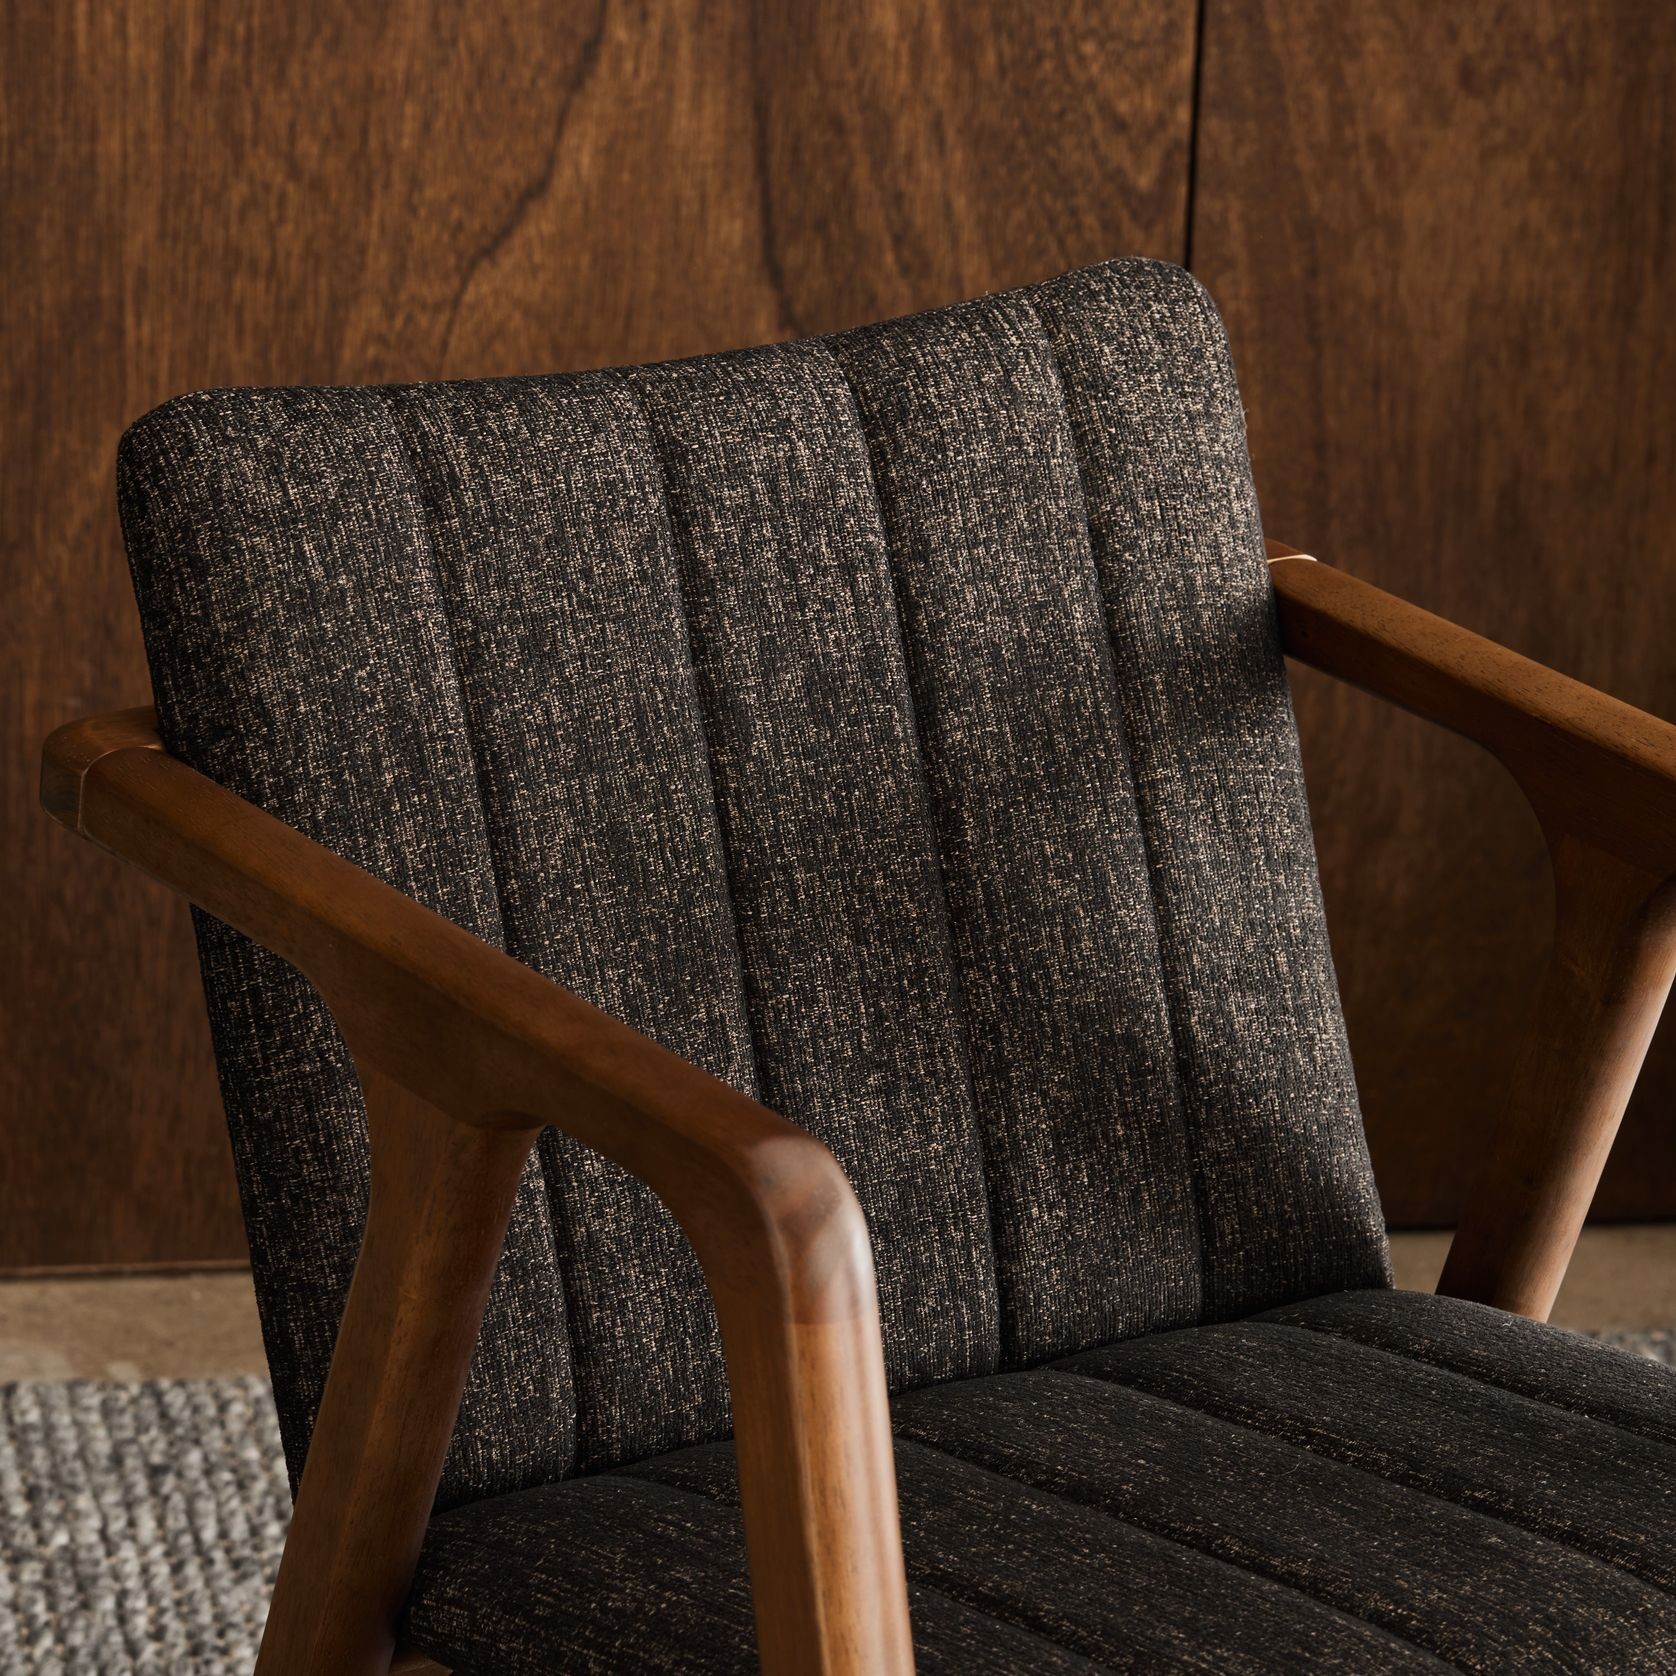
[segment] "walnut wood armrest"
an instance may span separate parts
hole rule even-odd
[[[662,1199],[691,1241],[717,1309],[728,1370],[762,1667],[766,1672],[903,1673],[913,1668],[871,1247],[860,1207],[836,1160],[814,1137],[168,756],[143,709],[60,728],[46,744],[41,797],[54,818],[127,859],[297,966],[324,996],[353,1054],[368,1100],[373,1176],[366,1231],[302,1481],[258,1671],[356,1676],[386,1671],[518,1181],[541,1126],[554,1125],[626,1167]]]
[[[1439,1289],[1545,1320],[1554,1300],[1676,970],[1676,727],[1273,541],[1269,565],[1286,654],[1380,696],[1483,745],[1508,769],[1529,799],[1547,837],[1556,885],[1556,940],[1533,1022],[1505,1107],[1468,1194]]]

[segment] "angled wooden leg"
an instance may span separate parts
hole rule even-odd
[[[363,1064],[371,1143],[371,1185],[366,1230],[304,1470],[257,1666],[258,1676],[386,1676],[395,1650],[395,1627],[409,1587],[457,1414],[468,1365],[524,1165],[539,1129],[499,1130],[461,1125]]]
[[[1571,836],[1550,834],[1557,906],[1555,943],[1530,1034],[1514,1076],[1509,1098],[1466,1204],[1437,1290],[1544,1321],[1554,1300],[1676,971],[1676,885]]]

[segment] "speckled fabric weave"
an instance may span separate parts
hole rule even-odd
[[[1479,1311],[1395,1301],[1333,981],[1237,393],[1214,309],[1179,269],[1131,261],[846,335],[652,367],[543,378],[375,389],[218,391],[177,399],[135,426],[121,449],[121,502],[166,743],[206,773],[820,1135],[856,1184],[875,1246],[921,1671],[1433,1670],[1651,1668],[1673,1652],[1668,1507],[1638,1488],[1667,1467],[1670,1385]],[[410,1609],[415,1642],[460,1672],[742,1669],[754,1653],[716,1322],[690,1251],[664,1211],[622,1171],[549,1133],[524,1179]],[[287,1459],[300,1469],[365,1211],[365,1123],[349,1059],[319,999],[279,963],[207,919],[198,930]]]
[[[1603,1490],[1628,1478],[1614,1467],[1598,1474],[1587,1455],[1603,1424],[1676,1448],[1676,1358],[1669,1329],[1615,1334],[1637,1357],[1461,1302],[1389,1290],[1325,1295],[1261,1319],[1394,1352],[1393,1388],[1440,1366],[1468,1376],[1436,1385],[1439,1397],[1490,1413],[1505,1390],[1546,1403],[1553,1443],[1529,1439],[1530,1407],[1515,1403],[1506,1446],[1484,1432],[1448,1440],[1438,1466],[1458,1484],[1486,1481],[1463,1546],[1454,1513],[1429,1513],[1445,1482],[1395,1499],[1410,1528],[1396,1550],[1410,1575],[1349,1592],[1311,1544],[1307,1502],[1270,1547],[1234,1547],[1209,1524],[1156,1528],[921,1443],[899,1443],[899,1470],[920,1669],[1047,1672],[1123,1669],[1222,1671],[1525,1669],[1593,1670],[1655,1670],[1669,1644],[1669,1619],[1636,1588],[1575,1557],[1583,1530],[1535,1545],[1545,1602],[1520,1591],[1530,1531],[1498,1551],[1492,1522],[1505,1510],[1512,1449],[1535,1484],[1568,1487],[1600,1528]],[[0,1388],[0,1669],[39,1676],[157,1672],[215,1676],[250,1667],[284,1533],[289,1500],[266,1383],[237,1379],[121,1385],[33,1384]],[[627,1469],[481,1502],[436,1521],[409,1626],[462,1673],[748,1669],[754,1642],[729,1451],[703,1446]],[[1604,1527],[1620,1548],[1639,1530],[1647,1565],[1669,1565],[1668,1475],[1660,1468]],[[1291,1338],[1242,1335],[1262,1384],[1286,1378]],[[1389,1565],[1389,1535],[1373,1522],[1349,1550],[1371,1573]],[[1179,1395],[1199,1380],[1178,1333],[1162,1341]],[[1338,1494],[1389,1509],[1387,1494],[1338,1474]],[[1375,1414],[1402,1408],[1382,1391],[1359,1388]],[[918,1426],[912,1394],[899,1404],[904,1431]],[[1282,1500],[1297,1465],[1279,1453]],[[1434,1557],[1465,1553],[1459,1576]],[[1193,1544],[1195,1531],[1224,1544],[1218,1553]],[[1585,1455],[1570,1460],[1573,1418]],[[1423,1650],[1447,1644],[1458,1666]],[[1144,1456],[1145,1436],[1115,1446]]]
[[[1117,263],[1026,290],[842,336],[625,372],[391,389],[221,391],[179,399],[134,426],[121,450],[121,499],[166,741],[190,763],[821,1135],[851,1174],[874,1233],[891,1386],[905,1390],[1383,1278],[1384,1254],[1331,975],[1237,399],[1215,313],[1187,275],[1153,263]],[[525,1183],[442,1492],[446,1504],[725,1435],[728,1413],[713,1316],[689,1251],[663,1211],[622,1172],[553,1134]],[[200,925],[206,980],[288,1454],[300,1460],[358,1238],[366,1183],[362,1118],[350,1065],[327,1014],[304,983],[221,926]]]
[[[896,1400],[897,1466],[918,1667],[1047,1673],[1069,1656],[1102,1670],[1239,1673],[1533,1672],[1553,1676],[1676,1667],[1676,1440],[1676,1369],[1557,1331],[1454,1300],[1366,1289],[1319,1298],[1247,1321],[1141,1336],[1036,1369],[924,1388]],[[514,1676],[643,1668],[716,1675],[750,1668],[754,1656],[731,1445],[710,1445],[443,1515],[433,1525],[409,1617],[416,1640],[463,1672]],[[1472,1373],[1448,1367],[1462,1345],[1482,1346]]]

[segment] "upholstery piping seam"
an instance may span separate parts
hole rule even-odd
[[[910,1572],[909,1581],[913,1589],[964,1607],[1086,1662],[1095,1670],[1104,1673],[1114,1668],[1036,1628],[982,1603],[973,1593],[927,1582]],[[736,1474],[724,1484],[700,1489],[684,1484],[672,1483],[645,1470],[645,1462],[615,1470],[636,1481],[653,1484],[666,1491],[736,1511],[740,1510]],[[710,1445],[732,1451],[733,1444]],[[908,1558],[904,1543],[904,1560]],[[974,1467],[982,1472],[990,1469]]]
[[[1072,417],[1058,351],[1035,304],[1033,288],[1020,293],[1020,303],[1035,324],[1048,357],[1058,395],[1058,407],[1069,444],[1082,527],[1087,536],[1090,588],[1103,627],[1118,732],[1129,777],[1148,885],[1147,895],[1160,973],[1160,996],[1170,1037],[1173,1102],[1188,1170],[1199,1256],[1198,1275],[1198,1319],[1205,1318],[1210,1281],[1205,1184],[1197,1140],[1189,1114],[1183,1036],[1171,983],[1160,907],[1160,871],[1134,756],[1130,720],[1117,674],[1117,647],[1090,520],[1083,452]]]
[[[1633,1427],[1548,1398],[1536,1396],[1512,1386],[1452,1367],[1419,1353],[1411,1354],[1308,1323],[1265,1320],[1260,1315],[1224,1325],[1250,1325],[1281,1332],[1305,1332],[1351,1345],[1375,1355],[1405,1363],[1418,1363],[1452,1380],[1498,1392],[1533,1406],[1634,1438],[1638,1441],[1671,1453],[1676,1461],[1676,1443],[1640,1431]],[[1367,1288],[1380,1291],[1385,1288]]]
[[[614,378],[637,411],[645,430],[648,452],[659,481],[663,516],[670,535],[673,602],[680,625],[693,698],[693,717],[703,755],[722,870],[728,922],[738,958],[740,999],[757,1098],[764,1097],[764,1057],[757,1039],[755,988],[739,928],[735,888],[737,866],[717,784],[712,726],[694,647],[691,615],[681,563],[686,545],[676,524],[667,464],[657,430],[633,368],[617,372]]]
[[[504,868],[490,836],[485,770],[462,667],[435,537],[435,518],[416,456],[395,412],[396,389],[385,386],[377,391],[412,485],[427,559],[427,572],[435,595],[442,634],[442,649],[446,654],[446,675],[457,697],[464,742],[472,767],[483,840],[495,902],[497,926],[503,953],[506,945]]]
[[[669,540],[672,605],[681,637],[693,725],[701,752],[722,879],[723,910],[737,960],[739,1005],[753,1085],[750,1092],[759,1098],[762,1092],[762,1058],[757,1038],[751,995],[752,986],[738,925],[734,887],[736,869],[716,782],[710,725],[693,648],[691,621],[682,575],[682,541],[676,526],[667,467],[647,403],[631,369],[613,369],[599,375],[624,397],[628,408],[637,416],[644,431],[646,451],[658,483],[658,506]],[[716,1332],[720,1330],[707,1280],[702,1287],[702,1309]],[[720,1394],[731,1426],[731,1398],[724,1366]],[[578,1451],[580,1455],[582,1432],[580,1403],[578,1407]],[[652,1194],[662,1216],[670,1216],[668,1208]],[[582,1360],[575,1352],[575,1332],[572,1328],[573,1358],[579,1366]]]
[[[1057,1365],[1040,1370],[1118,1387],[1134,1394],[1177,1408],[1214,1424],[1250,1433],[1288,1449],[1440,1505],[1521,1533],[1571,1554],[1591,1565],[1602,1566],[1661,1596],[1676,1594],[1676,1589],[1632,1570],[1627,1566],[1522,1521],[1509,1514],[1469,1504],[1400,1478],[1389,1476],[1335,1454],[1309,1447],[1252,1422],[1231,1418],[1177,1397],[1167,1396],[1108,1373]]]
[[[1010,1473],[971,1458],[945,1442],[931,1442],[911,1434],[897,1433],[897,1439],[943,1455],[972,1469],[1099,1514],[1237,1572],[1247,1574],[1309,1601],[1321,1609],[1385,1634],[1400,1645],[1410,1646],[1448,1669],[1462,1671],[1468,1668],[1379,1621],[1328,1600],[1302,1584],[1253,1563],[1220,1555],[1157,1522],[1148,1521],[1128,1512],[1120,1514],[1083,1495]]]
[[[989,1139],[980,1115],[981,1108],[974,1071],[973,1022],[967,998],[947,872],[944,837],[932,788],[925,737],[915,696],[901,592],[894,555],[895,546],[879,489],[871,444],[850,374],[826,337],[815,340],[836,373],[850,407],[867,472],[869,493],[878,519],[892,616],[902,660],[904,705],[912,738],[926,825],[940,889],[954,1003],[959,1011],[962,1067],[982,1181],[996,1308],[998,1366],[1005,1353],[1007,1312],[996,1233],[995,1188]]]
[[[473,775],[502,951],[507,953],[506,908],[507,895],[503,866],[490,832],[487,778],[473,717],[473,706],[464,676],[435,533],[436,520],[417,457],[397,414],[400,386],[382,386],[377,391],[378,401],[412,483],[428,565],[429,579],[436,598],[448,673],[458,700],[463,736]],[[539,1140],[529,1153],[541,1181],[541,1198],[547,1212],[547,1249],[565,1313],[565,1341],[570,1379],[570,1429],[567,1474],[574,1472],[580,1459],[581,1415],[577,1389],[574,1302],[559,1255],[552,1188]],[[497,1257],[497,1275],[506,1252]]]

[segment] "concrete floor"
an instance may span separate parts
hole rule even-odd
[[[265,1367],[248,1271],[165,1276],[86,1277],[0,1281],[0,1380],[90,1378],[114,1380],[262,1373]],[[1676,1326],[1676,1224],[1595,1228],[1585,1233],[1553,1317],[1560,1325],[1597,1330]],[[1447,1233],[1396,1235],[1392,1242],[1398,1285],[1430,1291],[1443,1264]]]

